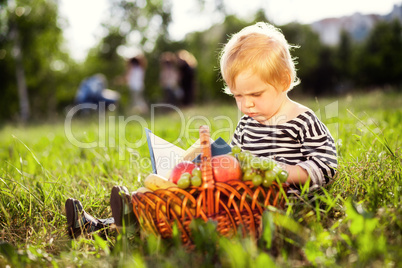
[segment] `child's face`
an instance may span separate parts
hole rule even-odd
[[[243,71],[235,79],[235,88],[230,88],[231,92],[234,96],[238,107],[241,112],[253,118],[259,122],[264,124],[268,120],[272,119],[275,115],[279,115],[281,109],[287,96],[286,91],[280,90],[269,84],[261,80],[260,76],[248,71]]]

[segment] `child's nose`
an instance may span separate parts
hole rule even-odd
[[[254,107],[254,103],[253,102],[250,98],[246,98],[245,101],[245,107],[248,108]]]

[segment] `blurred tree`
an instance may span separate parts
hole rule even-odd
[[[305,93],[307,92],[315,94],[320,92],[322,89],[316,80],[318,71],[317,69],[319,65],[325,65],[320,61],[329,59],[324,57],[324,47],[319,38],[318,34],[314,32],[309,25],[304,25],[297,23],[289,23],[291,24],[284,25],[280,27],[282,30],[286,38],[290,44],[300,46],[292,52],[292,55],[295,59],[297,72],[298,76],[301,80],[301,84],[294,89],[294,94],[301,92]]]
[[[117,53],[118,47],[125,43],[125,37],[119,33],[119,30],[115,28],[109,28],[106,36],[101,39],[98,45],[90,50],[85,61],[83,66],[83,70],[82,74],[83,78],[90,76],[96,73],[102,73],[106,75],[110,80],[120,75],[124,72],[124,61],[122,57]]]
[[[265,15],[264,11],[260,10],[256,13],[253,21],[240,20],[237,16],[231,15],[226,16],[224,22],[213,26],[209,29],[205,31],[188,34],[185,41],[188,47],[193,53],[199,61],[198,70],[198,79],[199,93],[198,100],[203,101],[214,99],[228,100],[231,98],[221,93],[223,84],[220,78],[219,63],[219,52],[230,36],[245,27],[259,21],[264,21],[269,22]],[[298,74],[303,83],[295,89],[295,94],[308,92],[315,94],[319,94],[330,91],[334,83],[335,69],[332,60],[330,49],[323,46],[317,34],[313,32],[310,26],[296,23],[292,23],[279,27],[283,32],[288,41],[293,45],[300,46],[300,49],[293,49],[292,56],[296,58]],[[321,75],[323,79],[319,82],[316,81]]]
[[[1,1],[0,6],[0,70],[0,86],[3,96],[0,100],[0,118],[18,117],[23,120],[27,120],[31,110],[34,117],[56,112],[59,86],[59,79],[67,70],[67,65],[70,60],[69,56],[60,50],[63,39],[58,20],[58,7],[54,1],[40,0],[35,1],[23,0],[16,0],[12,1]]]
[[[145,95],[148,97],[154,97],[158,81],[158,67],[157,54],[159,55],[164,45],[171,42],[168,32],[168,27],[171,20],[171,1],[161,1],[157,0],[143,1],[113,0],[109,0],[111,8],[109,16],[105,16],[105,19],[102,24],[105,31],[104,37],[102,38],[97,46],[91,49],[83,65],[84,75],[88,76],[99,72],[105,74],[108,79],[110,87],[120,91],[123,96],[123,106],[128,93],[124,78],[127,59],[139,53],[143,53],[147,56],[149,64],[152,68],[151,72],[146,71],[146,88]]]
[[[125,70],[126,59],[139,52],[144,52],[149,62],[146,77],[146,95],[152,101],[157,101],[160,97],[159,78],[159,56],[164,52],[185,49],[194,54],[198,62],[197,73],[197,101],[208,101],[217,99],[226,100],[231,99],[221,92],[224,83],[220,80],[219,64],[219,52],[230,35],[257,21],[269,21],[263,10],[258,10],[252,20],[244,20],[234,15],[229,14],[224,0],[214,0],[215,12],[221,15],[222,21],[201,32],[188,33],[184,40],[172,42],[168,30],[171,22],[172,0],[165,1],[157,0],[142,1],[122,0],[109,0],[111,4],[110,14],[104,16],[103,27],[103,35],[97,45],[89,51],[87,58],[81,66],[76,63],[63,50],[62,28],[66,22],[59,17],[57,1],[51,0],[2,0],[0,4],[0,85],[2,96],[0,100],[0,118],[28,118],[30,110],[35,117],[53,114],[72,102],[77,88],[82,79],[95,73],[104,73],[107,77],[111,88],[127,92],[123,77]],[[290,43],[301,47],[291,52],[297,62],[298,75],[303,81],[294,92],[312,93],[316,94],[330,92],[345,81],[358,82],[360,86],[381,85],[400,85],[402,69],[402,38],[400,22],[396,21],[391,23],[381,22],[374,29],[368,39],[360,45],[353,43],[347,33],[342,33],[340,45],[332,48],[324,46],[309,25],[295,23],[279,26]],[[206,0],[197,0],[198,8],[203,9]]]
[[[9,36],[13,43],[13,57],[15,61],[15,65],[16,81],[18,92],[20,112],[22,121],[26,121],[30,116],[30,108],[27,89],[26,82],[25,72],[23,64],[23,60],[22,47],[21,41],[20,32],[17,19],[10,24]],[[13,16],[12,19],[15,19],[15,16]],[[18,14],[18,10],[16,13]]]
[[[171,21],[171,12],[172,4],[170,0],[164,1],[157,0],[141,1],[117,0],[110,0],[111,6],[111,19],[106,26],[105,24],[106,29],[110,29],[118,28],[120,33],[124,36],[134,35],[138,36],[136,39],[143,49],[148,51],[152,50],[154,43],[160,36],[163,36],[169,40],[168,27]]]
[[[337,48],[336,48],[334,60],[335,60],[335,66],[337,74],[337,83],[336,90],[340,93],[345,92],[352,89],[352,83],[353,73],[355,69],[355,65],[353,63],[353,58],[354,52],[353,54],[354,47],[351,36],[347,31],[343,30],[340,36],[340,42]]]
[[[313,95],[315,96],[334,93],[335,85],[336,87],[336,70],[334,62],[334,49],[329,47],[323,47],[318,53],[319,59],[318,63],[315,67],[312,73],[313,80],[312,87],[313,91]]]
[[[378,86],[389,85],[401,85],[402,81],[402,28],[401,23],[397,20],[390,22],[380,22],[374,27],[367,40],[363,45],[358,57],[358,60],[361,66],[359,76],[362,80],[362,85],[367,86],[374,85]]]
[[[195,32],[187,35],[186,40],[185,40],[188,46],[188,50],[192,52],[198,61],[197,74],[198,91],[197,96],[197,100],[201,102],[216,99],[224,99],[229,100],[232,98],[222,93],[223,83],[220,76],[219,65],[219,54],[222,47],[227,41],[230,35],[237,32],[247,25],[249,24],[233,15],[228,15],[222,23],[214,25],[208,30],[201,32]]]

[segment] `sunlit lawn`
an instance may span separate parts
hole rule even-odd
[[[237,238],[220,240],[204,225],[205,241],[199,241],[195,250],[189,252],[174,241],[160,241],[152,237],[145,241],[128,241],[121,237],[116,238],[112,236],[105,242],[101,239],[84,239],[72,241],[67,237],[64,203],[69,196],[79,199],[90,214],[102,218],[111,216],[109,205],[110,191],[113,185],[124,185],[134,191],[150,172],[149,155],[143,128],[147,127],[161,137],[185,149],[198,138],[198,125],[209,124],[213,138],[221,137],[229,141],[240,115],[234,104],[217,103],[179,110],[162,111],[156,106],[154,112],[144,117],[117,114],[109,112],[101,116],[97,114],[83,118],[74,117],[71,121],[63,117],[56,123],[31,124],[25,127],[11,124],[4,125],[0,131],[0,240],[0,266],[30,264],[34,266],[98,266],[107,267],[132,264],[153,266],[236,266],[241,267],[273,262],[280,266],[308,265],[397,267],[402,261],[400,249],[402,242],[401,189],[401,172],[402,94],[376,92],[312,99],[296,99],[314,110],[328,126],[337,142],[339,158],[339,177],[316,202],[301,199],[284,211],[272,212],[270,220],[283,216],[292,226],[273,220],[274,228],[271,238],[263,237],[257,244],[250,240]],[[298,234],[294,228],[306,231],[304,235]]]

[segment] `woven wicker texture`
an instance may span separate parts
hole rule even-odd
[[[211,163],[211,151],[208,126],[201,126],[200,131],[200,139],[202,147],[201,166],[203,184],[199,187],[191,187],[185,190],[175,187],[142,193],[138,192],[132,195],[133,210],[143,229],[166,238],[172,237],[173,225],[176,223],[181,234],[183,243],[191,243],[190,222],[195,218],[200,218],[206,221],[213,220],[217,222],[217,231],[222,235],[230,237],[241,230],[243,234],[258,236],[260,230],[261,216],[266,206],[282,207],[284,203],[283,195],[286,191],[286,185],[282,185],[283,191],[276,182],[267,188],[261,186],[255,187],[251,181],[244,181],[214,182]]]

